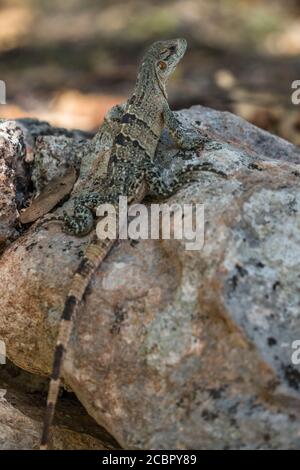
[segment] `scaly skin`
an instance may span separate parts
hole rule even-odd
[[[179,146],[187,150],[203,145],[203,139],[197,134],[187,136],[179,124],[175,116],[168,106],[166,90],[166,82],[185,52],[187,42],[183,39],[156,42],[150,47],[141,64],[133,93],[127,102],[114,108],[110,111],[106,121],[112,120],[117,131],[114,138],[108,166],[107,176],[101,193],[86,193],[76,199],[73,216],[64,215],[64,230],[73,235],[82,236],[90,232],[94,226],[94,210],[102,203],[114,203],[117,214],[119,196],[127,196],[129,203],[136,203],[141,201],[147,193],[163,196],[169,196],[186,182],[191,180],[191,173],[196,167],[187,165],[176,175],[171,183],[166,184],[154,162],[155,153],[163,128],[167,127]],[[54,357],[53,368],[47,402],[47,407],[40,449],[48,449],[49,435],[59,391],[63,360],[72,330],[73,320],[86,289],[94,273],[115,242],[108,238],[101,240],[94,237],[87,250],[73,278],[61,318],[60,327]]]

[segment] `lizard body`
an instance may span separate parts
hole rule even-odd
[[[160,170],[155,166],[154,159],[155,153],[163,128],[167,127],[178,144],[181,148],[190,149],[202,145],[203,140],[198,134],[186,135],[167,103],[166,84],[167,80],[186,51],[186,42],[182,39],[155,42],[147,52],[140,66],[136,84],[131,96],[125,104],[114,107],[107,118],[111,118],[117,125],[107,169],[107,175],[100,192],[85,193],[75,199],[73,217],[64,213],[64,230],[73,235],[82,236],[90,232],[94,226],[94,218],[93,211],[102,203],[113,203],[118,217],[118,202],[120,196],[127,196],[129,203],[139,203],[148,193],[163,196],[169,196],[184,183],[191,180],[190,174],[193,169],[187,164],[168,184],[163,180]],[[109,238],[100,240],[94,236],[72,280],[62,314],[54,357],[52,373],[47,402],[47,406],[40,449],[48,449],[49,435],[59,391],[63,360],[72,330],[73,319],[92,276],[114,244],[114,240]]]

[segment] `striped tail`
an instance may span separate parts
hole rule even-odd
[[[109,252],[115,241],[108,238],[103,240],[95,239],[89,245],[83,258],[74,276],[69,293],[67,297],[61,318],[58,337],[54,355],[52,372],[47,401],[47,405],[40,447],[40,450],[47,450],[49,442],[50,430],[53,419],[61,381],[61,371],[64,357],[69,341],[71,335],[74,317],[90,280],[99,265]]]

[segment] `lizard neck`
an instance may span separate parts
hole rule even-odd
[[[144,102],[149,103],[149,99],[151,100],[155,97],[162,101],[167,100],[167,95],[165,87],[160,81],[157,76],[155,69],[151,61],[144,60],[141,65],[139,71],[135,87],[132,95],[136,97],[136,102],[140,104]]]

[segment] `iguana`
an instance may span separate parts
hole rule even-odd
[[[109,203],[114,205],[118,220],[118,204],[120,196],[127,196],[129,204],[140,202],[148,193],[166,197],[173,193],[186,182],[191,181],[191,173],[196,167],[187,164],[174,175],[172,181],[166,182],[154,161],[155,152],[163,129],[165,126],[181,148],[188,149],[202,146],[205,139],[195,132],[188,134],[183,130],[174,114],[170,109],[167,101],[166,84],[168,79],[185,53],[187,45],[185,38],[155,42],[149,49],[141,62],[135,87],[131,96],[125,104],[116,106],[110,111],[109,116],[118,123],[116,135],[114,137],[108,164],[106,178],[100,192],[90,192],[79,196],[75,199],[73,216],[63,214],[64,230],[71,235],[84,236],[94,228],[94,217],[93,212],[100,204]],[[63,360],[72,330],[73,319],[93,274],[107,255],[116,240],[111,238],[99,239],[95,235],[89,245],[71,282],[71,286],[64,305],[54,357],[52,373],[40,449],[48,449],[49,435],[59,391]]]

